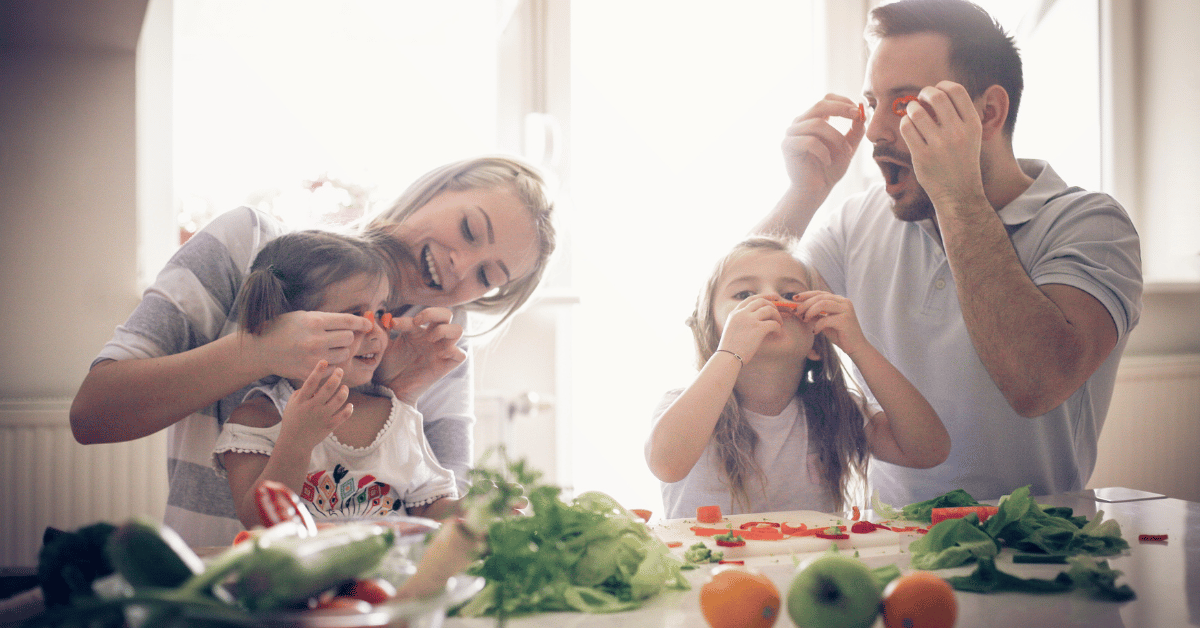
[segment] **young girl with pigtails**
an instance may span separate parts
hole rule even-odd
[[[386,352],[390,329],[406,320],[389,314],[394,281],[387,270],[394,266],[385,254],[393,239],[385,236],[352,236],[320,231],[303,231],[280,236],[267,244],[257,256],[238,295],[235,310],[242,333],[261,334],[276,316],[299,310],[345,313],[365,316],[374,323],[368,332],[355,332],[347,361],[333,365],[322,359],[304,381],[281,378],[254,386],[223,427],[213,454],[214,468],[228,477],[239,519],[247,529],[260,523],[253,490],[263,479],[281,482],[297,493],[315,518],[374,518],[407,514],[440,519],[455,513],[458,494],[453,474],[438,463],[422,430],[422,417],[413,406],[421,390],[405,390],[401,399],[390,389],[371,381]],[[430,361],[429,383],[458,365],[462,356]]]
[[[792,253],[790,241],[760,236],[742,241],[718,263],[689,321],[696,343],[700,370],[691,385],[668,393],[658,407],[644,453],[651,471],[661,480],[666,518],[693,517],[697,507],[717,505],[727,514],[805,510],[836,513],[865,502],[865,472],[870,457],[918,469],[939,465],[949,455],[950,441],[943,423],[919,391],[864,337],[849,299],[814,289],[809,271]],[[877,403],[849,388],[835,345],[854,362]]]

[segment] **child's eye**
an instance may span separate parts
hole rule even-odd
[[[795,301],[796,296],[798,296],[800,292],[787,291],[789,292],[784,292],[780,295],[784,300],[789,301]]]
[[[739,300],[744,300],[753,297],[756,293],[752,291],[748,290],[744,290],[738,292],[733,295],[733,298]]]

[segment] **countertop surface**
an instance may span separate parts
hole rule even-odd
[[[1111,567],[1124,573],[1116,583],[1130,585],[1138,597],[1123,603],[1094,600],[1078,592],[1040,595],[1017,593],[978,594],[955,591],[960,610],[956,627],[1006,627],[1177,628],[1200,625],[1200,504],[1115,488],[1058,495],[1035,497],[1038,504],[1071,507],[1076,515],[1092,516],[1102,509],[1105,519],[1116,519],[1131,548],[1122,554],[1105,558]],[[711,574],[711,566],[687,572],[692,590],[662,593],[638,610],[608,615],[577,613],[549,613],[509,620],[510,628],[579,628],[609,626],[657,628],[706,627],[699,609],[699,588]],[[1054,578],[1066,565],[1013,564],[1011,549],[1006,548],[996,562],[1001,570],[1022,577]],[[791,561],[754,567],[773,581],[785,596],[795,571]],[[907,553],[862,557],[870,568],[894,563],[904,572],[909,572]],[[479,628],[495,626],[495,619],[451,618],[445,619],[444,628]],[[975,569],[973,565],[937,571],[940,576],[966,575]],[[1168,534],[1166,542],[1138,542],[1139,534]],[[793,625],[785,611],[776,626],[780,628]]]

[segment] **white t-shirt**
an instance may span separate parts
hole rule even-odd
[[[369,393],[391,399],[391,411],[385,424],[370,444],[364,447],[354,447],[342,443],[331,433],[312,452],[300,496],[315,518],[374,518],[406,514],[406,509],[426,505],[443,498],[458,497],[453,474],[438,463],[423,433],[421,415],[415,408],[398,400],[389,388],[372,386]],[[259,428],[233,423],[226,423],[218,438],[213,454],[213,467],[224,477],[225,471],[222,455],[227,452],[252,453],[270,456],[283,426],[281,422],[266,428]],[[256,387],[246,397],[261,394],[270,399],[281,414],[295,391],[285,378],[273,384]]]
[[[808,510],[831,513],[835,503],[822,481],[816,452],[809,449],[808,429],[803,402],[796,396],[778,416],[765,416],[742,409],[743,417],[760,437],[754,456],[766,479],[765,485],[758,477],[751,477],[746,484],[749,508],[735,506],[732,492],[724,475],[711,438],[700,458],[685,478],[675,483],[661,482],[661,488],[666,518],[695,517],[697,506],[719,505],[724,514],[732,514]],[[668,392],[655,410],[653,422],[657,423],[671,403],[683,392],[679,389]],[[867,411],[878,412],[878,406],[870,406]]]

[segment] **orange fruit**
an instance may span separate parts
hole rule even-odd
[[[780,612],[781,602],[779,591],[772,581],[764,575],[742,569],[727,568],[714,571],[712,578],[701,587],[699,598],[701,611],[711,628],[770,628],[775,622]]]
[[[953,588],[946,580],[928,571],[917,571],[899,577],[889,583],[885,590],[882,605],[882,612],[885,628],[950,628],[954,625],[957,614],[957,603]]]

